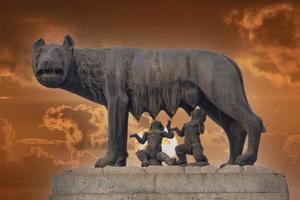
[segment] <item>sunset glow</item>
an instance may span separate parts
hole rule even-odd
[[[257,165],[265,166],[286,173],[292,200],[297,200],[300,195],[300,127],[299,119],[300,109],[300,1],[176,1],[172,0],[156,1],[131,0],[125,1],[103,1],[89,0],[85,1],[31,0],[26,1],[2,0],[0,6],[0,188],[0,200],[46,200],[50,189],[51,177],[66,168],[85,166],[93,166],[97,158],[105,155],[107,136],[107,112],[106,108],[63,90],[45,88],[36,81],[32,71],[32,44],[41,37],[49,44],[62,44],[65,34],[71,34],[75,41],[75,48],[95,48],[119,46],[143,48],[193,48],[208,49],[229,56],[239,64],[243,75],[248,100],[253,109],[264,121],[267,131],[262,136]],[[211,164],[218,166],[228,160],[228,141],[222,129],[209,119],[205,123],[205,132],[201,137],[205,153]],[[138,122],[130,115],[128,133],[142,133],[149,129],[152,120],[148,113],[144,113]],[[129,165],[140,166],[134,152],[139,148],[134,139],[128,138]],[[180,127],[190,119],[183,109],[178,109],[170,127]],[[177,143],[182,143],[182,138],[177,137],[172,140],[164,142],[164,150],[173,155],[173,149]],[[168,117],[162,110],[157,118],[166,126]]]

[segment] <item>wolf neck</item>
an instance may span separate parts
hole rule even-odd
[[[74,49],[73,56],[74,58],[72,63],[69,68],[65,83],[61,87],[61,88],[76,94],[92,101],[106,106],[107,104],[103,89],[104,87],[103,71],[104,71],[104,59],[105,53],[103,48],[102,52],[101,49]]]

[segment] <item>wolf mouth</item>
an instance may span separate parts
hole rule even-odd
[[[48,75],[54,75],[63,76],[64,74],[64,70],[60,68],[42,68],[43,69],[39,69],[37,72],[38,77],[39,76]]]
[[[56,68],[44,67],[39,69],[38,69],[36,73],[38,81],[45,85],[46,86],[50,87],[54,87],[60,84],[64,79],[64,69],[60,68]]]

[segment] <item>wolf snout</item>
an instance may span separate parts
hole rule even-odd
[[[50,74],[57,75],[62,75],[64,74],[64,70],[61,68],[54,68],[42,67],[44,68],[39,68],[37,71],[37,75],[40,76],[45,74],[46,75],[52,75]]]

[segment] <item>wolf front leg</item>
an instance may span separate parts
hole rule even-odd
[[[127,149],[127,145],[128,123],[128,104],[129,100],[126,94],[112,99],[108,105],[108,137],[107,152],[105,156],[96,162],[95,167],[116,166],[126,166],[126,161],[128,156]]]

